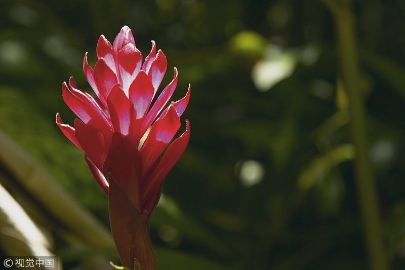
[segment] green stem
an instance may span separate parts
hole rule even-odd
[[[356,183],[363,223],[363,227],[367,246],[371,269],[376,270],[384,270],[389,268],[387,262],[383,245],[380,220],[378,199],[376,189],[376,183],[369,155],[369,147],[367,135],[366,118],[365,107],[363,101],[359,82],[360,72],[356,43],[354,22],[354,18],[349,0],[324,0],[334,17],[336,25],[340,64],[340,68],[343,81],[349,100],[349,107],[351,119],[351,135],[356,152],[355,163]]]

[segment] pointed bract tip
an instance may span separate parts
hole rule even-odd
[[[88,56],[88,52],[86,52],[83,59],[83,69],[85,70],[88,65],[88,61],[87,56]]]
[[[75,82],[73,77],[71,76],[69,79],[69,85],[72,89],[73,88],[77,89],[78,88],[76,82]]]
[[[116,37],[113,43],[114,50],[118,53],[123,47],[129,43],[133,44],[135,47],[136,45],[132,32],[132,30],[127,26],[123,26],[120,31],[118,35]]]
[[[172,102],[173,106],[174,105],[179,116],[180,117],[184,112],[188,104],[190,97],[191,90],[190,89],[190,84],[189,87],[185,96],[179,100],[175,102]]]
[[[65,91],[69,91],[70,93],[70,90],[65,80],[63,83],[62,81],[62,93],[65,89]]]
[[[151,50],[149,54],[150,57],[155,57],[156,53],[156,42],[153,40],[151,40],[152,46]]]
[[[56,123],[60,123],[61,122],[61,118],[59,112],[57,112],[56,115]]]
[[[98,40],[96,47],[97,50],[100,49],[98,48],[104,44],[109,44],[109,42],[104,35],[101,35]]]

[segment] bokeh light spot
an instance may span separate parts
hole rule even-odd
[[[263,165],[259,162],[254,160],[246,160],[241,163],[239,177],[241,182],[244,186],[249,187],[255,185],[259,183],[263,180],[265,172]]]
[[[27,56],[27,52],[25,48],[20,42],[12,40],[7,40],[0,43],[0,61],[3,65],[11,67],[15,67],[20,65],[26,60]]]
[[[252,79],[256,87],[259,91],[264,92],[269,90],[275,85],[284,79],[290,77],[294,70],[297,63],[297,56],[294,50],[288,50],[284,51],[279,47],[274,45],[270,45],[266,50],[266,54],[265,58],[257,62],[253,68],[252,73]]]
[[[180,235],[177,229],[169,225],[165,225],[167,224],[160,226],[158,230],[159,237],[167,244],[170,246],[178,246],[180,243]]]
[[[164,10],[169,11],[173,10],[176,6],[178,2],[177,0],[155,0],[155,2],[160,9]]]
[[[37,21],[38,16],[36,12],[29,8],[21,4],[17,4],[10,8],[9,14],[12,19],[16,22],[22,25],[27,26],[33,26]]]
[[[394,157],[395,153],[395,149],[394,144],[390,141],[386,139],[381,139],[377,141],[371,146],[370,153],[372,162],[377,165],[384,165],[390,162]]]

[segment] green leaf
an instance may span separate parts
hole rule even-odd
[[[308,168],[301,172],[297,184],[299,188],[303,190],[307,190],[313,187],[318,181],[322,180],[329,171],[336,166],[341,163],[350,160],[354,160],[355,153],[353,145],[349,144],[344,144],[335,148],[326,154],[321,156],[317,158],[312,161]]]

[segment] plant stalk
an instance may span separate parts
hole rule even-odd
[[[324,0],[334,17],[336,26],[340,65],[340,70],[342,78],[349,100],[349,108],[351,120],[351,136],[355,148],[356,154],[354,165],[355,166],[356,182],[360,209],[362,217],[363,227],[369,257],[370,269],[377,270],[385,270],[389,268],[383,244],[376,184],[369,153],[369,144],[367,136],[367,120],[363,98],[360,87],[360,73],[359,62],[357,52],[355,32],[355,20],[349,0]]]
[[[156,270],[156,266],[149,231],[149,220],[146,210],[142,213],[139,212],[128,198],[121,186],[117,183],[113,177],[109,177],[109,207],[111,231],[123,266],[133,270]]]

